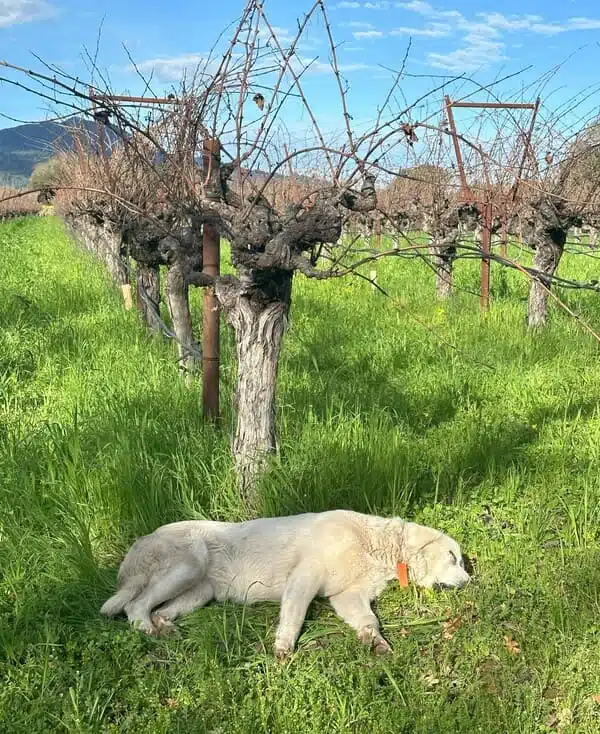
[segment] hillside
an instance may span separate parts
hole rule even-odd
[[[75,118],[67,123],[43,122],[26,124],[0,130],[0,185],[18,188],[26,185],[35,165],[50,158],[57,149],[71,149],[73,145],[72,129],[83,127],[93,141],[97,134],[96,122],[79,118]],[[256,184],[268,174],[257,169],[251,175]],[[108,129],[107,138],[116,137]],[[201,157],[197,157],[198,166],[202,165]]]
[[[59,123],[46,121],[21,125],[0,130],[0,185],[6,185],[16,187],[24,185],[30,176],[35,165],[50,158],[56,148],[69,149],[73,144],[72,129],[82,125],[91,133],[95,133],[95,123],[86,120],[74,119],[66,123]]]

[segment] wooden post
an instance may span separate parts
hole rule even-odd
[[[204,288],[203,311],[203,413],[205,418],[216,421],[219,416],[220,315],[218,301],[212,286]],[[203,272],[214,277],[220,274],[220,237],[217,225],[212,222],[204,222],[203,227]],[[208,192],[219,184],[220,161],[220,142],[215,139],[205,139],[203,146],[203,175]]]
[[[130,311],[133,307],[132,289],[130,284],[127,283],[123,285],[122,284],[121,288],[124,301],[125,309]]]

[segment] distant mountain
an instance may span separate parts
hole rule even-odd
[[[31,174],[35,165],[48,159],[59,149],[65,150],[73,148],[73,137],[72,133],[74,128],[87,130],[91,137],[96,137],[96,122],[75,118],[65,123],[43,122],[26,124],[0,130],[0,185],[21,186],[25,185]]]
[[[0,185],[19,187],[26,185],[35,165],[49,159],[58,150],[71,150],[73,146],[73,133],[75,129],[84,130],[88,139],[94,143],[97,138],[97,123],[83,118],[75,118],[65,123],[45,122],[25,124],[10,128],[0,129]],[[251,172],[244,168],[243,176],[248,178],[256,185],[262,183],[269,174],[257,168]],[[116,134],[105,127],[107,141],[117,140]],[[312,180],[305,176],[296,176],[296,181],[301,182]],[[202,156],[197,156],[196,163],[202,169]],[[276,179],[285,178],[285,174],[277,173]],[[158,153],[155,162],[159,164],[161,157]],[[234,182],[239,175],[237,171],[232,178]]]

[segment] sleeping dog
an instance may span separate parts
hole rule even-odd
[[[120,566],[116,592],[101,608],[103,614],[113,616],[124,611],[131,623],[149,635],[164,634],[173,628],[172,619],[201,607],[213,600],[249,604],[268,600],[282,603],[275,642],[275,655],[282,659],[292,654],[310,602],[317,596],[328,598],[337,614],[356,631],[359,639],[380,655],[392,649],[380,634],[378,620],[371,608],[371,603],[397,574],[398,564],[405,564],[411,581],[422,587],[461,587],[469,581],[458,543],[439,531],[397,518],[384,518],[343,510],[258,519],[240,523],[205,521],[184,521],[165,525],[135,541]]]

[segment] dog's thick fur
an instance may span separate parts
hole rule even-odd
[[[262,519],[240,523],[185,521],[168,524],[137,540],[126,555],[119,570],[117,592],[101,608],[102,613],[112,616],[124,611],[131,622],[148,634],[160,634],[172,628],[171,620],[182,614],[200,608],[212,600],[251,603],[266,600],[281,601],[281,609],[275,644],[276,655],[282,659],[293,651],[310,602],[316,596],[327,597],[338,615],[357,631],[359,639],[380,654],[391,649],[379,632],[379,623],[369,604],[396,575],[398,563],[407,563],[410,579],[424,587],[444,586],[460,587],[469,581],[458,542],[436,530],[397,518],[389,519],[342,510]]]

